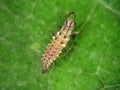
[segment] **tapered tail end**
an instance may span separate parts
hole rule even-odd
[[[44,69],[42,69],[41,72],[44,73],[47,71]]]

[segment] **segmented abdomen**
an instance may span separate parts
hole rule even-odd
[[[69,37],[66,37],[62,32],[58,32],[56,36],[52,38],[54,39],[52,41],[48,46],[48,47],[43,56],[42,68],[43,72],[48,69],[49,65],[58,57],[62,50],[65,46],[69,39]]]
[[[62,50],[66,45],[69,40],[71,33],[72,30],[74,25],[74,21],[72,19],[68,18],[66,18],[64,24],[59,32],[57,32],[57,33],[53,38],[53,39],[49,45],[48,46],[46,51],[44,52],[42,60],[42,72],[44,72],[48,69],[50,65],[59,55],[62,51]]]

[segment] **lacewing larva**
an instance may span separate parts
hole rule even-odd
[[[60,30],[60,32],[59,30],[55,36],[53,36],[53,39],[50,44],[48,44],[47,50],[44,52],[42,60],[42,72],[44,73],[49,67],[54,60],[56,60],[56,59],[62,51],[62,50],[66,45],[68,42],[70,38],[70,36],[74,27],[75,23],[75,17],[74,12],[73,12],[69,13],[69,14],[64,21],[64,23]]]

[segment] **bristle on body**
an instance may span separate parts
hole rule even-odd
[[[70,38],[71,33],[74,27],[75,22],[74,19],[74,14],[72,13],[70,13],[67,17],[64,22],[64,24],[60,30],[60,32],[59,30],[55,36],[54,36],[52,41],[51,42],[48,46],[46,51],[44,52],[42,60],[42,72],[44,73],[49,67],[54,60],[56,60],[56,59],[62,51],[62,50],[66,45]]]

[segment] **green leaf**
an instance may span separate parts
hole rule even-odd
[[[64,0],[66,1],[60,0],[0,0],[0,90],[120,90],[120,0]],[[76,37],[72,38],[66,48],[56,61],[54,62],[46,73],[41,73],[41,57],[48,44],[52,39],[52,34],[60,30],[59,26],[62,26],[63,22],[66,17],[71,11],[75,12],[76,18],[76,24],[75,28],[73,32],[81,32]]]

